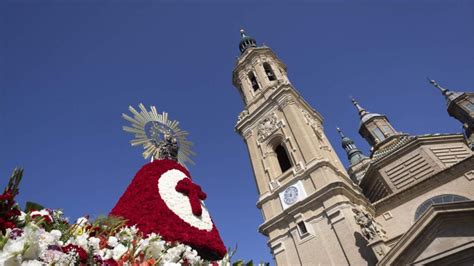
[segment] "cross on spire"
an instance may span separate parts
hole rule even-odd
[[[202,213],[201,200],[205,200],[207,196],[202,190],[200,186],[195,184],[188,178],[184,178],[178,182],[175,188],[178,192],[182,193],[188,196],[191,207],[193,214],[197,216],[201,216]]]

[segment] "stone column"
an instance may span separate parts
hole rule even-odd
[[[283,102],[281,107],[287,124],[286,130],[289,130],[293,139],[297,146],[296,150],[301,152],[301,154],[296,153],[299,157],[303,159],[305,164],[306,164],[317,156],[319,152],[317,151],[310,138],[313,133],[308,131],[309,129],[306,125],[303,117],[298,107],[295,103],[292,96],[288,95],[286,99]]]
[[[253,173],[254,171],[254,177],[256,181],[260,196],[261,195],[270,190],[268,185],[269,181],[268,176],[265,171],[263,162],[261,160],[260,151],[258,147],[257,148],[257,143],[256,136],[249,132],[245,139],[247,145],[251,163],[252,163]]]

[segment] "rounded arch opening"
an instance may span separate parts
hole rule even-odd
[[[264,70],[267,77],[270,81],[276,80],[276,78],[274,72],[272,68],[268,62],[264,62],[263,65]]]
[[[415,216],[415,221],[419,219],[432,205],[439,204],[464,201],[468,201],[471,200],[465,197],[453,194],[443,194],[431,198],[425,201],[416,209]]]
[[[288,170],[292,167],[291,161],[285,148],[280,144],[276,146],[274,151],[275,151],[280,168],[282,173],[286,172]]]

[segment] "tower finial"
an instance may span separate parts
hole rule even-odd
[[[360,104],[356,101],[354,97],[351,97],[351,100],[354,105],[358,111],[358,112],[361,117],[366,114],[368,113],[364,108],[360,106]]]
[[[241,36],[241,40],[239,44],[239,50],[240,50],[242,54],[247,48],[252,47],[256,47],[257,45],[256,40],[246,34],[244,29],[242,28],[240,31]]]
[[[342,139],[343,138],[345,137],[342,131],[338,126],[336,129],[340,135]]]
[[[245,31],[242,27],[242,29],[240,29],[240,33],[242,38],[246,37]]]
[[[435,87],[439,89],[443,95],[446,95],[449,91],[449,90],[440,86],[436,81],[431,79],[428,76],[427,79],[431,85],[432,84]]]

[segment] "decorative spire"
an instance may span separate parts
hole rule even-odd
[[[441,93],[445,96],[445,97],[449,106],[450,102],[457,98],[461,93],[451,91],[448,89],[441,87],[436,81],[431,79],[427,77],[427,79],[431,85],[432,84],[435,87],[439,89]]]
[[[342,146],[346,152],[347,154],[348,159],[350,162],[350,166],[354,165],[362,161],[363,160],[369,158],[366,156],[359,150],[351,139],[345,136],[340,128],[336,128],[339,133],[341,137]]]
[[[436,81],[431,79],[428,76],[427,79],[431,85],[432,84],[435,87],[439,89],[443,95],[446,95],[449,91],[449,90],[440,86]]]
[[[352,96],[351,99],[351,100],[354,105],[358,111],[359,114],[361,118],[365,115],[369,113],[362,107],[360,105]]]
[[[336,129],[340,135],[342,139],[345,138],[345,137],[342,131],[338,126]]]
[[[243,29],[240,30],[241,36],[241,38],[243,38],[247,37],[245,33],[245,30]]]
[[[252,47],[256,47],[257,45],[256,40],[253,38],[245,34],[245,33],[244,29],[241,29],[240,32],[241,36],[241,40],[239,44],[239,50],[240,50],[242,54],[247,48]]]

